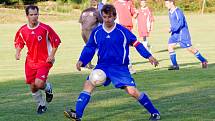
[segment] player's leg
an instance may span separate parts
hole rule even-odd
[[[147,50],[150,51],[151,46],[150,45],[147,40],[147,37],[145,36],[143,36],[143,42],[142,43]]]
[[[175,50],[174,49],[176,45],[176,43],[171,43],[169,44],[168,45],[168,50],[171,62],[172,62],[172,66],[169,67],[168,70],[179,70],[179,67],[177,62]]]
[[[87,79],[84,84],[83,90],[80,94],[77,100],[76,105],[76,109],[75,111],[71,109],[69,110],[64,111],[65,116],[69,118],[74,119],[78,121],[80,121],[83,115],[85,109],[90,100],[91,96],[91,94],[96,87],[91,84]]]
[[[32,94],[33,99],[34,99],[37,104],[37,113],[40,114],[44,113],[46,110],[45,104],[45,100],[43,99],[41,91],[39,90],[35,84],[35,80],[37,71],[36,69],[32,69],[28,64],[27,62],[25,65],[25,67],[26,83],[29,84]]]
[[[200,61],[201,61],[202,64],[202,68],[207,68],[208,65],[206,64],[208,63],[206,59],[203,57],[199,51],[191,46],[192,47],[187,48],[187,49],[190,53],[194,54],[196,58]]]
[[[38,89],[44,90],[46,95],[46,100],[48,103],[52,101],[53,97],[53,93],[52,89],[53,91],[52,85],[51,83],[47,81],[49,70],[51,69],[52,65],[48,65],[43,67],[42,67],[37,70],[36,78],[35,81],[35,85],[36,85]]]
[[[146,93],[142,92],[138,92],[140,91],[136,88],[132,86],[127,86],[126,88],[125,86],[125,91],[131,96],[135,98],[142,106],[144,106],[151,115],[150,120],[160,120],[160,115],[159,111],[155,108],[148,96],[147,97]]]

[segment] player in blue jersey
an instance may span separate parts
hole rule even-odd
[[[172,64],[168,70],[179,70],[179,66],[176,59],[176,54],[174,50],[174,49],[176,46],[176,44],[180,44],[181,49],[182,48],[185,48],[190,52],[195,55],[196,58],[200,60],[202,64],[202,68],[207,68],[207,63],[208,63],[206,59],[202,56],[198,50],[192,47],[191,39],[190,34],[189,32],[187,23],[185,17],[183,13],[180,9],[175,6],[175,1],[173,0],[165,0],[165,5],[168,9],[169,11],[170,29],[171,36],[169,39],[168,45],[168,49],[170,57]]]
[[[115,23],[114,21],[116,18],[116,10],[113,5],[107,4],[101,9],[103,20],[103,25],[98,26],[92,33],[88,42],[82,51],[80,58],[76,65],[77,69],[81,72],[81,67],[84,67],[93,57],[97,49],[98,51],[98,61],[95,69],[101,69],[106,73],[107,77],[106,81],[104,84],[105,87],[111,83],[117,88],[124,89],[129,95],[133,97],[143,106],[144,106],[151,115],[150,120],[160,120],[160,115],[159,111],[155,108],[146,93],[139,91],[136,87],[135,81],[132,77],[130,73],[128,68],[129,60],[129,45],[133,45],[142,57],[149,59],[150,63],[157,67],[158,61],[151,55],[141,43],[137,41],[137,39],[134,34],[133,34],[127,29],[119,24]],[[76,109],[75,111],[71,109],[64,112],[65,116],[76,121],[80,121],[82,117],[84,110],[89,102],[91,97],[91,94],[96,87],[92,85],[92,83],[87,79],[84,84],[83,90],[80,94],[77,100],[76,105]]]

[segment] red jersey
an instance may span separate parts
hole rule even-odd
[[[132,28],[133,27],[132,18],[133,14],[134,16],[135,10],[135,9],[132,2],[130,1],[122,1],[124,2],[119,1],[115,1],[114,4],[115,7],[117,12],[117,16],[119,21],[119,24],[123,25],[125,27],[130,27]]]
[[[15,48],[21,48],[21,49],[26,45],[28,50],[26,60],[27,63],[33,67],[31,68],[37,68],[41,66],[42,65],[47,64],[46,61],[52,50],[52,48],[57,48],[61,42],[60,38],[59,37],[53,29],[49,26],[45,24],[41,23],[39,23],[36,27],[32,28],[31,28],[26,24],[21,27],[16,34],[14,42],[15,42]]]
[[[141,37],[145,36],[149,36],[149,32],[150,32],[152,28],[151,27],[153,20],[154,22],[154,17],[151,11],[147,6],[146,8],[142,9],[140,8],[138,11],[138,18],[137,16],[138,28],[139,36]]]

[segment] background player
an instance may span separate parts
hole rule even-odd
[[[127,29],[119,24],[115,23],[116,15],[116,10],[113,5],[105,4],[102,9],[102,14],[104,23],[95,29],[92,33],[88,42],[82,51],[80,58],[76,65],[77,69],[81,72],[81,67],[85,66],[93,57],[95,53],[96,49],[98,49],[98,61],[95,69],[100,69],[105,72],[107,76],[107,80],[104,84],[105,87],[111,83],[117,88],[124,89],[129,95],[133,97],[143,106],[148,110],[151,115],[150,120],[160,120],[160,115],[159,111],[155,108],[146,93],[140,92],[137,88],[134,80],[129,72],[128,66],[129,62],[129,57],[128,59],[129,51],[129,45],[133,45],[142,57],[149,59],[150,62],[156,66],[158,65],[158,61],[150,54],[140,42],[138,42],[134,34],[133,34]],[[77,121],[81,121],[83,114],[84,110],[89,102],[91,97],[91,94],[96,87],[87,79],[84,83],[83,91],[80,94],[77,100],[76,105],[76,111],[72,110],[63,111],[66,116]]]
[[[153,29],[154,17],[152,13],[152,10],[149,9],[149,7],[147,7],[146,2],[146,0],[140,0],[140,7],[137,11],[136,17],[137,17],[138,28],[138,32],[140,37],[143,38],[143,42],[142,42],[145,47],[149,50],[150,50],[150,46],[151,47],[147,40],[147,38],[152,30]]]
[[[117,15],[117,20],[116,18],[117,23],[118,23],[122,25],[131,31],[132,31],[133,27],[133,24],[132,19],[135,13],[135,8],[133,2],[130,0],[116,0],[113,5],[114,5],[115,9],[116,7]],[[132,67],[131,61],[129,64],[129,70],[131,74],[137,73],[136,72]]]
[[[176,54],[174,50],[175,47],[177,43],[179,43],[181,48],[185,48],[190,52],[195,55],[196,58],[200,60],[202,64],[202,68],[207,68],[207,63],[208,63],[206,59],[202,56],[198,50],[192,47],[191,39],[187,24],[186,19],[183,13],[179,8],[175,6],[175,1],[173,0],[165,0],[165,5],[168,9],[169,11],[170,29],[171,36],[169,39],[168,45],[168,49],[170,57],[172,64],[168,70],[179,70],[179,66],[176,59]]]
[[[94,28],[98,26],[99,23],[102,23],[102,17],[101,17],[99,12],[97,8],[98,6],[98,0],[90,0],[90,7],[82,11],[81,15],[80,16],[79,22],[81,23],[81,32],[82,38],[86,44],[88,40],[91,33]],[[86,67],[90,69],[94,68],[94,67],[91,63],[90,61],[89,63]]]
[[[28,20],[28,23],[24,25],[20,28],[16,34],[15,39],[15,44],[16,52],[15,56],[16,60],[20,60],[21,52],[22,48],[23,50],[24,45],[26,45],[28,50],[25,65],[25,67],[26,83],[29,84],[30,88],[31,89],[33,98],[34,98],[38,105],[37,112],[39,114],[41,114],[45,112],[47,108],[46,103],[42,95],[41,90],[44,90],[46,94],[46,100],[47,102],[51,102],[53,97],[51,84],[47,82],[47,79],[49,71],[53,64],[55,59],[55,54],[60,43],[60,39],[53,29],[49,26],[43,23],[38,21],[39,12],[39,8],[36,6],[31,5],[26,7],[25,12],[26,10],[26,16]]]

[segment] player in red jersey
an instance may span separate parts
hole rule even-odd
[[[138,11],[136,15],[137,15],[138,28],[138,32],[140,37],[143,38],[143,42],[142,42],[145,47],[149,50],[150,50],[150,46],[147,40],[147,38],[149,35],[152,29],[153,29],[154,17],[151,10],[147,7],[146,2],[146,0],[140,0],[140,9],[139,7]]]
[[[122,25],[131,31],[133,29],[133,25],[132,18],[135,13],[135,9],[133,4],[131,0],[116,0],[114,3],[114,7],[116,8],[117,14],[118,15],[117,18],[118,23]]]
[[[43,23],[38,21],[39,12],[39,8],[37,6],[29,5],[31,6],[27,6],[25,10],[27,19],[28,19],[28,23],[22,26],[17,32],[15,37],[14,44],[16,49],[16,53],[15,56],[16,60],[20,60],[21,52],[21,51],[26,44],[27,50],[28,50],[25,65],[25,67],[26,83],[29,84],[32,94],[33,98],[34,98],[38,105],[37,112],[39,114],[41,114],[45,112],[47,108],[45,103],[47,102],[51,102],[53,97],[51,84],[47,82],[47,79],[49,71],[53,64],[55,59],[55,54],[59,45],[61,41],[59,37],[53,29],[49,26]],[[41,90],[44,90],[46,94],[46,102],[42,96]]]
[[[113,5],[114,5],[114,6],[116,9],[117,13],[117,17],[116,22],[122,25],[131,31],[132,31],[133,27],[133,24],[132,19],[135,14],[135,8],[133,3],[132,0],[116,0]],[[132,68],[132,66],[131,61],[129,65],[128,65],[130,73],[133,74],[137,73],[135,72],[137,71]]]

